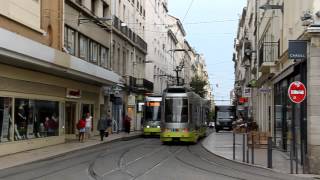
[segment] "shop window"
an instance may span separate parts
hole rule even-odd
[[[88,38],[84,37],[86,36],[80,35],[79,40],[79,56],[82,60],[83,59],[87,61],[88,60],[89,48],[89,42]]]
[[[98,62],[98,44],[95,42],[91,41],[90,44],[90,59],[92,63],[97,64]]]
[[[39,138],[51,136],[58,136],[59,128],[59,102],[39,100],[19,99],[15,99],[15,109],[14,134],[15,140],[23,140],[35,138]]]
[[[12,140],[10,130],[11,130],[12,120],[12,99],[10,98],[4,97],[0,97],[0,143],[3,142],[7,142]]]

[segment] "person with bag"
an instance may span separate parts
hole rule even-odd
[[[84,142],[84,138],[86,123],[85,118],[82,118],[78,121],[77,126],[78,131],[79,129],[79,142]]]
[[[106,130],[108,126],[106,117],[104,116],[102,116],[98,122],[97,129],[98,131],[99,129],[101,141],[103,141],[104,136],[108,137],[106,136],[108,136],[108,132]]]

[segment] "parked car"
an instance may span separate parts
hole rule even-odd
[[[210,128],[214,128],[215,127],[215,123],[213,122],[209,122],[208,127]]]

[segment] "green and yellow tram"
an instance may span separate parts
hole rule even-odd
[[[161,129],[160,130],[161,112],[161,105],[162,97],[160,96],[149,96],[145,98],[144,110],[144,114],[143,131],[144,136],[156,135],[160,135]]]
[[[191,142],[196,143],[199,138],[206,136],[206,132],[207,128],[206,123],[209,110],[209,101],[202,98],[197,94],[183,87],[176,86],[174,87],[170,87],[165,90],[163,94],[163,106],[161,120],[161,126],[162,128],[160,136],[160,140],[163,142],[181,141],[182,142]]]

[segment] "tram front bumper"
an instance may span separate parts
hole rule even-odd
[[[146,128],[146,126],[143,130],[144,135],[160,135],[161,131],[161,129],[159,128]]]
[[[161,133],[160,137],[161,141],[165,142],[174,141],[192,142],[194,142],[196,138],[195,133],[191,132],[164,132],[162,133]]]

